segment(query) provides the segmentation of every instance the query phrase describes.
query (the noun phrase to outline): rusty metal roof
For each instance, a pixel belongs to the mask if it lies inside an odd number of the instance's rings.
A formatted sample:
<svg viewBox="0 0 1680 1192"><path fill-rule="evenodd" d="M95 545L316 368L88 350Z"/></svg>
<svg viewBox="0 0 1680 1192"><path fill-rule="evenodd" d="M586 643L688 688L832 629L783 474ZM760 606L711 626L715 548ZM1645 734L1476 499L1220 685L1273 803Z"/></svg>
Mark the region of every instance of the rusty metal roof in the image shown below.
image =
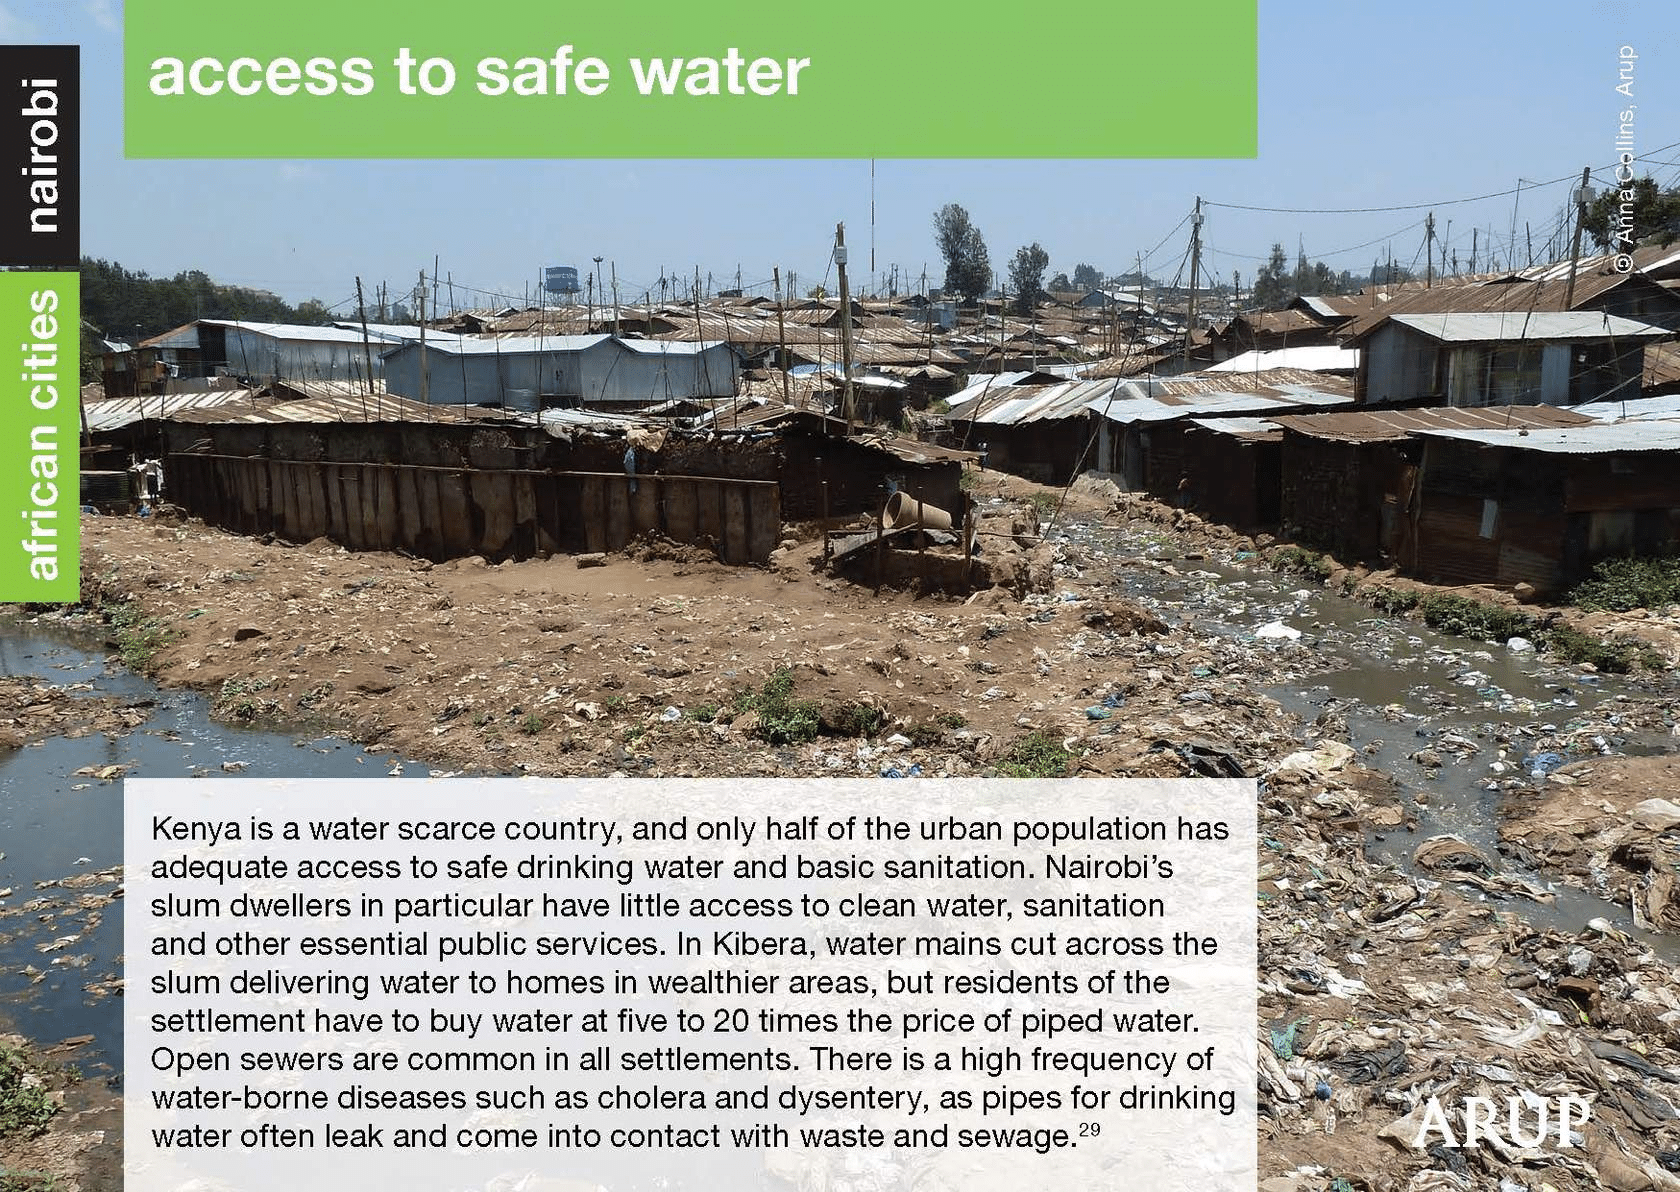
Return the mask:
<svg viewBox="0 0 1680 1192"><path fill-rule="evenodd" d="M1459 429L1472 430L1578 426L1592 423L1592 419L1566 408L1546 406L1501 406L1357 411L1273 416L1272 421L1286 430L1315 438L1351 442L1370 442L1400 440L1422 430Z"/></svg>
<svg viewBox="0 0 1680 1192"><path fill-rule="evenodd" d="M177 394L94 400L86 401L83 408L89 431L110 431L147 419L176 416L185 411L253 404L257 397L258 390L243 388L210 390Z"/></svg>

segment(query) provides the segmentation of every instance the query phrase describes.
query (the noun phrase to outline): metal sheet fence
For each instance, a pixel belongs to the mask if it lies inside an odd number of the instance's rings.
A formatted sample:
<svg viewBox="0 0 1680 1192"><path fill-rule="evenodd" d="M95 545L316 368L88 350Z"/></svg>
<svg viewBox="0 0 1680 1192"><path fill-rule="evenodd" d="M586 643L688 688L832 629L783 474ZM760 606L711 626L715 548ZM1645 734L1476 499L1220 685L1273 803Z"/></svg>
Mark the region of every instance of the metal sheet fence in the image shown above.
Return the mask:
<svg viewBox="0 0 1680 1192"><path fill-rule="evenodd" d="M342 462L183 452L169 456L169 498L196 516L241 534L272 534L300 543L323 537L355 550L400 550L438 561L478 554L495 561L559 554L618 550L650 530L678 542L712 547L726 564L765 563L779 541L781 522L779 486L773 481L729 477L455 467L377 462Z"/></svg>

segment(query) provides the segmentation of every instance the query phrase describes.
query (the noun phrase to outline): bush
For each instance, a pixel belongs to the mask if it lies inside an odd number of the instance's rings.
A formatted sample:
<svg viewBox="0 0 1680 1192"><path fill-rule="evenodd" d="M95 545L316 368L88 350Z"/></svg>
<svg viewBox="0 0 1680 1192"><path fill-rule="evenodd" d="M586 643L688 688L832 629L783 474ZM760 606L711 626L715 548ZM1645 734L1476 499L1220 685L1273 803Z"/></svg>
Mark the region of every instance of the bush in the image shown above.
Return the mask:
<svg viewBox="0 0 1680 1192"><path fill-rule="evenodd" d="M1327 580L1334 570L1333 566L1326 556L1305 548L1291 545L1281 548L1272 555L1271 564L1279 570L1305 575L1322 583Z"/></svg>
<svg viewBox="0 0 1680 1192"><path fill-rule="evenodd" d="M1417 591L1385 587L1377 587L1369 591L1368 602L1379 612L1393 616L1403 615L1417 607L1420 599Z"/></svg>
<svg viewBox="0 0 1680 1192"><path fill-rule="evenodd" d="M1544 647L1561 659L1575 663L1591 663L1598 671L1610 673L1625 673L1632 669L1637 657L1635 647L1630 644L1605 641L1566 626L1556 626L1546 631L1543 638Z"/></svg>
<svg viewBox="0 0 1680 1192"><path fill-rule="evenodd" d="M39 1073L16 1048L0 1046L0 1137L15 1135L33 1137L43 1132L57 1108L38 1079L32 1082L25 1078Z"/></svg>
<svg viewBox="0 0 1680 1192"><path fill-rule="evenodd" d="M793 678L791 668L783 667L773 672L756 692L745 693L736 700L737 711L755 711L760 719L753 734L770 745L801 744L815 739L820 729L819 708L815 702L792 700Z"/></svg>
<svg viewBox="0 0 1680 1192"><path fill-rule="evenodd" d="M156 669L156 655L169 642L171 635L159 619L145 617L136 601L124 601L106 606L102 610L113 632L113 640L118 648L123 664L129 669L141 675L150 675Z"/></svg>
<svg viewBox="0 0 1680 1192"><path fill-rule="evenodd" d="M1637 608L1660 608L1680 601L1680 555L1661 558L1627 557L1603 560L1594 567L1593 576L1576 587L1568 596L1569 602L1585 610L1628 611Z"/></svg>
<svg viewBox="0 0 1680 1192"><path fill-rule="evenodd" d="M1432 628L1444 633L1502 642L1514 636L1532 636L1535 632L1535 621L1526 615L1456 595L1437 593L1426 597L1419 603L1425 623Z"/></svg>
<svg viewBox="0 0 1680 1192"><path fill-rule="evenodd" d="M1017 739L999 766L999 770L1004 776L1019 778L1056 778L1065 777L1073 756L1063 745L1059 736L1042 730L1035 730Z"/></svg>
<svg viewBox="0 0 1680 1192"><path fill-rule="evenodd" d="M868 738L876 735L885 724L886 716L881 709L870 704L860 702L847 705L839 709L833 720L836 729L840 735Z"/></svg>

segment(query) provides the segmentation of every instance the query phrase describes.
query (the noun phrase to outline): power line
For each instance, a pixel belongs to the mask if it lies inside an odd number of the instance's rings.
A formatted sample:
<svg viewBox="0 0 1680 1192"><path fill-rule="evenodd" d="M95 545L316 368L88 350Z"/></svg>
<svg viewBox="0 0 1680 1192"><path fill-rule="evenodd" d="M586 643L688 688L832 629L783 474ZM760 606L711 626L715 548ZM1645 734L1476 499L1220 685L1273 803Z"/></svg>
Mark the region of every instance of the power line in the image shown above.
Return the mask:
<svg viewBox="0 0 1680 1192"><path fill-rule="evenodd" d="M1352 208L1299 208L1264 206L1204 200L1204 205L1255 212L1285 214L1362 214L1419 210L1459 205L1515 195L1522 189L1536 189L1576 180L1577 175L1573 173L1540 183L1533 183L1495 192L1466 197L1410 204ZM1680 141L1650 151L1635 158L1636 161L1653 161L1657 155L1680 146ZM1603 170L1614 169L1619 161L1597 168Z"/></svg>

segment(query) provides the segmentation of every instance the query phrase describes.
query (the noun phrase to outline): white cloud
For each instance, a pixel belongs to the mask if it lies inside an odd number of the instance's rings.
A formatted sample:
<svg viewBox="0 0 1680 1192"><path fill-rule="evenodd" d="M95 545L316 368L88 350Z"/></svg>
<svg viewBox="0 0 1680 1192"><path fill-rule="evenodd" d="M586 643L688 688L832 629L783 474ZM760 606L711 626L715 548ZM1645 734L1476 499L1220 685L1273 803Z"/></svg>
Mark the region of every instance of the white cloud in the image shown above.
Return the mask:
<svg viewBox="0 0 1680 1192"><path fill-rule="evenodd" d="M101 28L110 33L120 34L122 30L122 22L113 0L84 0L86 10L90 18Z"/></svg>
<svg viewBox="0 0 1680 1192"><path fill-rule="evenodd" d="M11 42L27 41L34 34L35 28L33 23L12 13L10 5L0 4L0 40Z"/></svg>

